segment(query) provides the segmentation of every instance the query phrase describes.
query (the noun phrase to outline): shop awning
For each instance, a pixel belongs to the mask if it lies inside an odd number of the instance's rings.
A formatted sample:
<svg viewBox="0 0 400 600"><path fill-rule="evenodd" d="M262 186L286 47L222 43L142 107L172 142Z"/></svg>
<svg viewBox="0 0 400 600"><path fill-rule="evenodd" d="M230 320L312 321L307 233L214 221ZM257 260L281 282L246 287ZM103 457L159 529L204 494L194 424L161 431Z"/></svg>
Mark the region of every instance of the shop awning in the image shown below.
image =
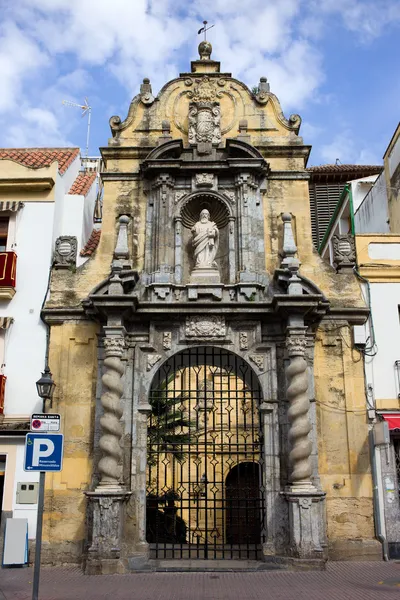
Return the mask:
<svg viewBox="0 0 400 600"><path fill-rule="evenodd" d="M0 329L6 330L7 329L8 329L13 322L15 320L11 317L0 317Z"/></svg>
<svg viewBox="0 0 400 600"><path fill-rule="evenodd" d="M400 412L398 413L391 413L381 414L384 420L388 422L389 430L393 431L396 430L400 431Z"/></svg>
<svg viewBox="0 0 400 600"><path fill-rule="evenodd" d="M15 212L22 208L24 205L24 203L19 201L1 201L0 204L0 212L5 211L10 211Z"/></svg>

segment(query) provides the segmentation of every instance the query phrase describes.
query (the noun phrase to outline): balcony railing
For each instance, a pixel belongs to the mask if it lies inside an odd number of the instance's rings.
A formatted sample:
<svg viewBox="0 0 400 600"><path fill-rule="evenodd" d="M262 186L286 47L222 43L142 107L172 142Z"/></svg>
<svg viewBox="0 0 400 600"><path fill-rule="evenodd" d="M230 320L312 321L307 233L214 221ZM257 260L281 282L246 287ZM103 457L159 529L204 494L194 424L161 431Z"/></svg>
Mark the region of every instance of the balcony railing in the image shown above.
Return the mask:
<svg viewBox="0 0 400 600"><path fill-rule="evenodd" d="M0 414L3 414L4 410L5 390L5 386L7 377L4 375L0 374Z"/></svg>
<svg viewBox="0 0 400 600"><path fill-rule="evenodd" d="M17 256L15 252L10 251L8 252L0 252L0 299L10 299L15 295L16 279L16 272Z"/></svg>

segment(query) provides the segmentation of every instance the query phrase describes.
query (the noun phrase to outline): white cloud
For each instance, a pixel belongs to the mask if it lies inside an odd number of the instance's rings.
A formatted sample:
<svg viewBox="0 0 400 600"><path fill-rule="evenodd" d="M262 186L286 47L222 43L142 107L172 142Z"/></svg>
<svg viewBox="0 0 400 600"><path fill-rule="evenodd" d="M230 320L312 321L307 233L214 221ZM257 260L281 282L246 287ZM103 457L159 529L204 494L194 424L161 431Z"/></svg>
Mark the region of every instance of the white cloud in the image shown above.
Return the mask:
<svg viewBox="0 0 400 600"><path fill-rule="evenodd" d="M15 105L20 102L24 83L30 79L33 78L38 69L48 64L48 58L40 49L37 44L26 36L13 22L5 21L0 25L0 64L1 82L0 105L0 113L8 110L12 110Z"/></svg>
<svg viewBox="0 0 400 600"><path fill-rule="evenodd" d="M358 35L363 41L368 42L385 33L387 29L399 23L400 21L400 5L398 0L322 0L314 0L312 5L315 10L319 9L321 14L330 15L335 14L341 17L344 27Z"/></svg>
<svg viewBox="0 0 400 600"><path fill-rule="evenodd" d="M370 145L367 147L364 142L359 140L354 132L350 129L345 129L335 135L331 142L320 147L320 155L323 160L330 164L334 164L337 159L343 164L371 164L376 165L382 164L382 159L377 148Z"/></svg>
<svg viewBox="0 0 400 600"><path fill-rule="evenodd" d="M45 109L32 107L27 105L22 105L16 115L16 119L11 124L6 131L5 140L5 145L14 147L73 146L74 144L66 138L64 134L60 129L59 121L53 112Z"/></svg>
<svg viewBox="0 0 400 600"><path fill-rule="evenodd" d="M213 57L221 61L222 69L245 81L250 87L257 84L260 76L267 76L272 90L281 101L285 112L301 110L307 102L318 102L324 76L324 58L316 43L333 19L343 19L343 26L362 35L364 39L372 39L383 32L393 22L400 19L400 5L393 0L249 0L126 0L18 0L13 3L9 2L5 11L6 21L0 29L0 71L2 75L2 92L0 96L0 112L14 111L12 122L15 122L15 104L29 95L29 109L36 119L21 117L28 129L27 138L34 136L33 120L47 132L50 140L66 138L79 117L71 111L68 120L64 117L65 109L61 109L61 98L81 101L88 89L98 88L101 102L103 84L112 86L116 78L132 97L137 93L143 76L150 77L154 94L170 79L177 75L184 60L188 71L190 59L196 58L196 47L201 38L196 33L205 14L214 26L209 35L214 47ZM44 66L53 81L50 86L39 85ZM95 66L97 78L94 82L88 73ZM5 134L9 140L11 130L4 119ZM22 134L14 131L14 137L22 138ZM40 81L38 85L29 85L34 80ZM67 67L72 72L64 74Z"/></svg>

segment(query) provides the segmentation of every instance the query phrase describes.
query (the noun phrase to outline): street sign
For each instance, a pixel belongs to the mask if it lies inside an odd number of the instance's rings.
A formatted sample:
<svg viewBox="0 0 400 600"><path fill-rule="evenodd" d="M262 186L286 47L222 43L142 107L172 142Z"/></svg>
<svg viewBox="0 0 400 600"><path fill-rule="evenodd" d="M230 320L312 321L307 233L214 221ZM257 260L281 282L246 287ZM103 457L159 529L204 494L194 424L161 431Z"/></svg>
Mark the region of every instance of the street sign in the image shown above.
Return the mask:
<svg viewBox="0 0 400 600"><path fill-rule="evenodd" d="M40 432L60 432L60 422L61 418L59 414L32 414L31 416L30 427L31 431Z"/></svg>
<svg viewBox="0 0 400 600"><path fill-rule="evenodd" d="M35 471L48 472L62 471L63 443L63 435L56 433L49 433L45 434L39 433L28 433L26 436L24 470L31 472Z"/></svg>

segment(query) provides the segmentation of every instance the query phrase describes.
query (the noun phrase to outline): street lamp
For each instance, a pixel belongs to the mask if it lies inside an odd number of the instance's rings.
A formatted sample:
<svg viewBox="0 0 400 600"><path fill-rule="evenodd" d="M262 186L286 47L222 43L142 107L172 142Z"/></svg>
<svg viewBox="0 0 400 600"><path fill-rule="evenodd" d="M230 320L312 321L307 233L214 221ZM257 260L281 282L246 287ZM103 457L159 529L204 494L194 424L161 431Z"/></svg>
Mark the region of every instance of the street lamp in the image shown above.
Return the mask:
<svg viewBox="0 0 400 600"><path fill-rule="evenodd" d="M36 383L37 390L39 397L44 400L51 400L56 386L52 378L52 374L47 364L41 377Z"/></svg>

